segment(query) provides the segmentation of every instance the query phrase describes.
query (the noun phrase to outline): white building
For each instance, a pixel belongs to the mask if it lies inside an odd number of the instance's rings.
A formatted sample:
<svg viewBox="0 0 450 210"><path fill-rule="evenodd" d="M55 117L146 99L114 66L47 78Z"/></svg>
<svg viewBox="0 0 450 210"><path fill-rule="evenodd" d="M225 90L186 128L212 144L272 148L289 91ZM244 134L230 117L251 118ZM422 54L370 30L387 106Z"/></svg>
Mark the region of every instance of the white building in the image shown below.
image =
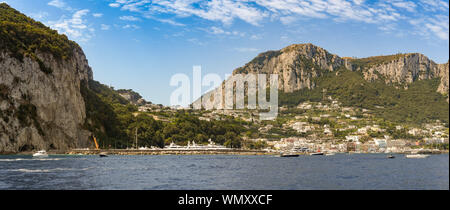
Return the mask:
<svg viewBox="0 0 450 210"><path fill-rule="evenodd" d="M346 136L346 140L350 142L359 142L359 138L361 137L358 136Z"/></svg>

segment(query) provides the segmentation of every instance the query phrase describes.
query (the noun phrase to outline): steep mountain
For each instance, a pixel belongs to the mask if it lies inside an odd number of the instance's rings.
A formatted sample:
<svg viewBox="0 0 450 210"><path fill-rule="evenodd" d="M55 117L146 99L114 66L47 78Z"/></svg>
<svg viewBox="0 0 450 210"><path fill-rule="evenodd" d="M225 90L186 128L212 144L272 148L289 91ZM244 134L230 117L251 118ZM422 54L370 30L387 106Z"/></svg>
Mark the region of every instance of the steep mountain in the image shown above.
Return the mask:
<svg viewBox="0 0 450 210"><path fill-rule="evenodd" d="M319 101L323 99L324 94L340 100L346 105L372 109L382 117L404 122L418 123L426 121L439 119L448 122L448 106L449 64L437 64L422 54L414 53L372 57L359 59L355 58L342 58L312 44L295 44L277 51L269 51L261 54L245 65L233 71L233 74L278 74L278 88L280 92L279 102L280 106L286 105L293 107L304 101L312 100Z"/></svg>
<svg viewBox="0 0 450 210"><path fill-rule="evenodd" d="M88 130L83 128L86 121L86 110L85 101L79 89L87 88L88 81L93 79L92 71L82 50L76 43L69 40L64 36L38 22L31 19L1 2L0 7L0 153L24 151L35 149L66 149L72 147L86 147L91 144L88 138L90 134Z"/></svg>
<svg viewBox="0 0 450 210"><path fill-rule="evenodd" d="M271 51L259 54L258 56L244 66L235 70L232 74L246 74L250 73L277 74L279 75L279 90L286 92L291 92L305 88L310 89L316 87L312 80L312 79L321 75L325 71L334 71L343 66L347 66L348 64L347 60L341 58L319 47L309 44L295 44L278 51Z"/></svg>

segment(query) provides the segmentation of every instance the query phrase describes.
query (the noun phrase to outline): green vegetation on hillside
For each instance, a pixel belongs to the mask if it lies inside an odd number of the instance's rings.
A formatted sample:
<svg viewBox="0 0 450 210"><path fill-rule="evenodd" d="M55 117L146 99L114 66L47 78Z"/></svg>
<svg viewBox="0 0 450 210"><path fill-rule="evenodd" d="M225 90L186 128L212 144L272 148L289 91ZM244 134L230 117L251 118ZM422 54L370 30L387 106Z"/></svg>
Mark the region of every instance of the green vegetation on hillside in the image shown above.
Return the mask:
<svg viewBox="0 0 450 210"><path fill-rule="evenodd" d="M168 122L159 121L155 120L151 114L138 112L137 107L131 104L112 88L95 81L89 81L89 89L83 83L81 91L85 101L87 120L86 118L85 128L91 131L98 138L100 146L106 148L120 148L135 147L136 130L137 130L138 146L150 146L162 147L173 142L182 145L187 145L188 141L194 141L200 144L207 143L210 138L217 143L225 145L232 148L241 147L242 140L239 133L246 131L242 122L232 119L205 121L201 120L188 111L179 111L172 113L162 113L170 119Z"/></svg>
<svg viewBox="0 0 450 210"><path fill-rule="evenodd" d="M0 48L8 50L12 57L22 61L25 56L28 56L37 61L43 72L47 73L51 73L51 69L47 68L41 60L35 55L36 51L52 54L56 59L67 59L72 55L74 47L78 46L75 42L71 41L64 35L57 34L57 31L53 30L39 22L35 21L10 7L5 3L0 3Z"/></svg>
<svg viewBox="0 0 450 210"><path fill-rule="evenodd" d="M445 97L436 91L440 81L437 79L417 81L409 85L407 89L397 88L387 85L381 80L370 82L365 80L360 72L356 72L342 69L337 72L329 72L313 80L317 88L310 90L306 89L290 93L280 93L279 99L280 105L287 105L291 107L297 106L299 103L307 101L319 102L326 96L331 96L342 102L344 106L364 108L371 110L378 116L390 121L415 124L419 124L439 120L448 123L449 119L449 107Z"/></svg>

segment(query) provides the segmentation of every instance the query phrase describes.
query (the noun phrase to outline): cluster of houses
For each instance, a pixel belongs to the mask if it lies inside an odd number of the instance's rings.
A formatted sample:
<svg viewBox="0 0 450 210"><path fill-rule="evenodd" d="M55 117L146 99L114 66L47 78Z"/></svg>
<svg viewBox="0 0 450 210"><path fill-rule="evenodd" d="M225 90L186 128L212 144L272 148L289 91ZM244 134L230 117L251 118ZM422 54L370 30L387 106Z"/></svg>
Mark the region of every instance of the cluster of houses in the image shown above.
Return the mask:
<svg viewBox="0 0 450 210"><path fill-rule="evenodd" d="M334 152L347 152L351 151L360 152L407 152L423 144L448 144L449 139L448 134L448 128L442 123L438 121L434 123L427 124L420 128L399 125L394 128L417 138L409 139L394 139L388 135L386 127L380 126L373 119L369 110L350 107L342 107L338 101L329 98L330 103L321 103L307 102L299 104L296 108L305 110L305 113L291 116L287 122L282 125L280 129L288 130L293 130L305 138L296 137L284 138L280 140L255 139L259 141L265 141L272 148L278 150L289 150L295 148L301 148L306 151L315 151L320 150ZM207 112L201 112L200 120L208 121L215 120L220 120L224 115L229 116L260 125L258 132L269 134L274 125L270 123L261 123L257 115L248 110L215 110ZM139 107L139 112L155 112L170 111L175 112L181 107L166 107L148 103ZM336 132L340 132L345 134L336 139ZM333 121L333 127L328 124L326 120ZM377 133L376 137L371 137L372 133Z"/></svg>
<svg viewBox="0 0 450 210"><path fill-rule="evenodd" d="M413 146L417 146L417 142L413 142L406 140L396 139L398 140L390 139L374 139L364 143L360 142L353 136L348 138L348 140L336 142L332 141L314 140L310 139L293 137L289 138L284 138L278 141L274 141L260 140L261 141L265 141L269 146L275 150L280 151L291 151L293 150L305 152L316 152L339 153L353 152L362 153L407 153L411 152L415 150Z"/></svg>

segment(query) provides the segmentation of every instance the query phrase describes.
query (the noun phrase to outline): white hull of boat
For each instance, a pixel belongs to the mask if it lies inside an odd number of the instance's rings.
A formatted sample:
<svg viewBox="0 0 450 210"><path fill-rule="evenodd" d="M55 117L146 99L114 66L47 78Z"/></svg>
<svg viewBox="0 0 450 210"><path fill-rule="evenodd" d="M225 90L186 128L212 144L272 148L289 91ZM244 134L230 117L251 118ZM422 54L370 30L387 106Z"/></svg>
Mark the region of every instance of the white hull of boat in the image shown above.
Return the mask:
<svg viewBox="0 0 450 210"><path fill-rule="evenodd" d="M48 156L47 152L45 151L38 151L37 153L33 154L33 158L47 158Z"/></svg>
<svg viewBox="0 0 450 210"><path fill-rule="evenodd" d="M429 157L429 155L417 154L413 155L406 155L406 158L412 159L416 159L427 158Z"/></svg>

